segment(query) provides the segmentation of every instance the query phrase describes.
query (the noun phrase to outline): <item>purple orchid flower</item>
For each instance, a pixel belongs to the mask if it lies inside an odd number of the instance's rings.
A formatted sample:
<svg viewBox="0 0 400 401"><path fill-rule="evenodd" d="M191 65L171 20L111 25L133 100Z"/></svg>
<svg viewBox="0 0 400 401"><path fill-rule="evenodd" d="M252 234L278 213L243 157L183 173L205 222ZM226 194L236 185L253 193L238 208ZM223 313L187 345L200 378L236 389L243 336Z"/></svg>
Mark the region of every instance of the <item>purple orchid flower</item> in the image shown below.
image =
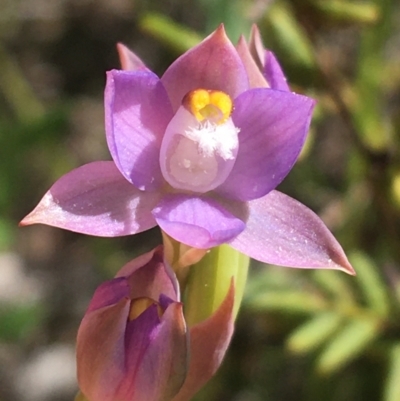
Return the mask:
<svg viewBox="0 0 400 401"><path fill-rule="evenodd" d="M255 28L249 44L242 38L235 48L226 35L222 25L215 32L175 61L159 79L139 58L121 44L119 50L124 70L108 71L105 95L106 137L113 161L93 162L72 171L57 181L45 195L34 211L22 221L23 225L43 223L86 234L111 237L133 234L158 226L175 240L196 248L206 249L224 243L262 262L301 268L330 268L353 272L343 250L319 218L305 206L274 189L291 170L304 144L315 102L310 98L290 92L281 69L273 54L263 48L258 32Z"/></svg>
<svg viewBox="0 0 400 401"><path fill-rule="evenodd" d="M205 320L187 329L179 299L179 287L174 273L164 261L163 250L161 246L139 257L130 262L119 271L115 278L104 283L97 288L79 328L77 339L77 364L78 380L83 398L92 401L156 401L160 400L187 401L210 379L221 363L233 332L233 314L235 290L232 282L227 295L216 311Z"/></svg>

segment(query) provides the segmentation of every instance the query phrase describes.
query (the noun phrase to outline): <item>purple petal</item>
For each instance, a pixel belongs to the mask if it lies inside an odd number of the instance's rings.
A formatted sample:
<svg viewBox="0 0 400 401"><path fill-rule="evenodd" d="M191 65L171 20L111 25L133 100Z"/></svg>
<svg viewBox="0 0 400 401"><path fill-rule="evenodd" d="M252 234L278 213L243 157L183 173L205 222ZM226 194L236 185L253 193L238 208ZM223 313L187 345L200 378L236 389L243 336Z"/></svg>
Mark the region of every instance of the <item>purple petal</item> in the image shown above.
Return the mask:
<svg viewBox="0 0 400 401"><path fill-rule="evenodd" d="M25 225L40 223L90 235L112 237L132 234L144 231L154 227L156 223L152 215L151 211L159 200L159 194L140 191L130 184L120 173L113 162L103 162L94 162L80 167L66 174L57 181L44 196L37 206L20 224Z"/></svg>
<svg viewBox="0 0 400 401"><path fill-rule="evenodd" d="M196 248L204 249L219 245L232 239L245 228L243 221L231 214L218 203L212 199L181 195L167 195L162 200L152 212L160 228L173 238L178 241Z"/></svg>
<svg viewBox="0 0 400 401"><path fill-rule="evenodd" d="M310 98L288 92L275 91L270 89L252 89L239 96L235 101L235 109L232 117L236 126L240 128L239 137L239 152L234 166L228 178L216 191L232 199L249 200L261 197L276 187L284 178L292 168L301 150L309 128L311 114L315 101Z"/></svg>
<svg viewBox="0 0 400 401"><path fill-rule="evenodd" d="M235 48L228 38L222 25L219 28L197 46L188 51L175 61L166 71L161 79L168 93L174 110L176 111L181 104L183 97L190 91L198 88L219 90L223 91L234 98L244 91L248 89L248 80L245 68Z"/></svg>
<svg viewBox="0 0 400 401"><path fill-rule="evenodd" d="M269 87L269 85L255 61L251 54L247 43L243 37L241 36L238 43L236 47L238 53L246 69L249 79L250 88L265 87Z"/></svg>
<svg viewBox="0 0 400 401"><path fill-rule="evenodd" d="M354 275L354 270L348 261L341 247L322 221L316 214L299 202L277 191L272 191L263 198L255 200L249 202L249 215L245 230L230 242L231 246L241 252L259 261L272 264L300 268L324 268L341 270Z"/></svg>
<svg viewBox="0 0 400 401"><path fill-rule="evenodd" d="M288 91L290 90L287 84L285 76L274 54L270 51L265 49L262 40L258 27L254 24L252 27L251 35L249 43L249 49L252 56L259 68L263 73L271 89L279 90Z"/></svg>
<svg viewBox="0 0 400 401"><path fill-rule="evenodd" d="M157 306L150 307L136 319L128 323L126 334L127 368L128 372L118 394L120 399L128 399L134 401L157 401L161 399L171 399L178 391L182 385L186 375L187 363L187 339L186 327L182 311L182 305L178 303L173 303L166 310L160 321L157 312Z"/></svg>
<svg viewBox="0 0 400 401"><path fill-rule="evenodd" d="M121 277L115 279L109 280L101 284L96 290L93 296L89 305L86 313L118 303L121 299L130 297L130 290L128 282L125 277Z"/></svg>
<svg viewBox="0 0 400 401"><path fill-rule="evenodd" d="M129 284L128 296L130 292L131 298L137 298L146 297L157 301L162 294L177 302L178 298L178 294L177 290L178 286L177 280L173 272L164 262L163 247L159 246L153 250L134 259L128 263L117 273L116 277L126 277Z"/></svg>
<svg viewBox="0 0 400 401"><path fill-rule="evenodd" d="M253 24L251 31L250 39L249 44L249 49L252 56L260 70L261 71L263 71L263 69L265 62L265 50L259 30L257 25Z"/></svg>
<svg viewBox="0 0 400 401"><path fill-rule="evenodd" d="M129 312L130 302L128 298L124 298L116 304L108 307L97 310L85 315L79 328L77 338L77 373L79 385L86 397L93 401L114 401L116 392L125 374L125 328Z"/></svg>
<svg viewBox="0 0 400 401"><path fill-rule="evenodd" d="M271 88L272 89L284 91L291 91L287 83L287 80L280 65L275 56L273 52L269 51L265 51L265 58L264 73L267 80Z"/></svg>
<svg viewBox="0 0 400 401"><path fill-rule="evenodd" d="M154 190L164 184L159 162L159 151L163 135L167 126L173 115L167 94L161 82L156 75L149 71L137 71L135 72L114 70L107 73L107 81L105 93L105 113L107 141L112 156L117 166L126 179L140 189L145 190Z"/></svg>
<svg viewBox="0 0 400 401"><path fill-rule="evenodd" d="M140 58L127 47L121 43L117 43L117 49L122 69L125 70L137 71L138 70L147 70L146 66Z"/></svg>

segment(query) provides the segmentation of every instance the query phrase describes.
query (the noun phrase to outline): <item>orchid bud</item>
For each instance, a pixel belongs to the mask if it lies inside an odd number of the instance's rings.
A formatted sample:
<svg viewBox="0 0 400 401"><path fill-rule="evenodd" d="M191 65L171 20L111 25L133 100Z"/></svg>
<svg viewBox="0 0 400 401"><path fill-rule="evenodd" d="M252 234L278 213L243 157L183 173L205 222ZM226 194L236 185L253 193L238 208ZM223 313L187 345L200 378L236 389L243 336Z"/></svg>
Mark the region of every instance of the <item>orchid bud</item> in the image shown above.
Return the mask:
<svg viewBox="0 0 400 401"><path fill-rule="evenodd" d="M115 278L104 283L97 289L79 328L77 340L77 361L78 381L82 394L77 396L88 401L170 401L181 387L186 376L187 364L187 331L179 296L178 285L174 274L164 262L162 247L158 248L135 259L129 263L118 272Z"/></svg>

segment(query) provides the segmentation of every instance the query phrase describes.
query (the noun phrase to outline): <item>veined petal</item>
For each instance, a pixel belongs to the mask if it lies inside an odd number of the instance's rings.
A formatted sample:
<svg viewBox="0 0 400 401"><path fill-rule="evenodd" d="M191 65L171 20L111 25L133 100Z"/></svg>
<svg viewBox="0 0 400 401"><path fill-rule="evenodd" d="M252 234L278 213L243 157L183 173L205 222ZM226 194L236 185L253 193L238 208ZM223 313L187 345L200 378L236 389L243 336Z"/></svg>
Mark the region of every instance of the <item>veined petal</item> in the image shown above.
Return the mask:
<svg viewBox="0 0 400 401"><path fill-rule="evenodd" d="M162 200L152 212L160 228L173 238L178 241L196 248L204 249L219 245L230 240L243 230L245 225L242 220L236 217L221 206L217 201L207 198L184 195L167 195Z"/></svg>
<svg viewBox="0 0 400 401"><path fill-rule="evenodd" d="M354 270L347 259L341 247L322 221L315 213L299 202L277 191L273 191L264 197L249 202L249 214L245 230L230 242L231 246L241 252L261 262L297 268L323 268L341 270L354 275Z"/></svg>
<svg viewBox="0 0 400 401"><path fill-rule="evenodd" d="M269 50L265 51L265 56L264 75L268 82L271 88L272 89L284 91L291 91L287 83L287 80L280 65L275 56L273 52Z"/></svg>
<svg viewBox="0 0 400 401"><path fill-rule="evenodd" d="M129 71L113 70L107 73L107 81L105 93L105 115L107 142L112 156L117 166L126 179L138 188L144 190L154 190L160 187L163 181L159 163L159 151L163 135L167 126L173 115L167 94L158 77L150 71Z"/></svg>
<svg viewBox="0 0 400 401"><path fill-rule="evenodd" d="M244 201L258 198L266 194L277 186L289 172L297 159L306 137L309 127L312 111L315 101L310 98L288 92L275 91L270 89L252 89L239 96L235 101L235 109L232 117L235 125L240 128L239 139L239 150L235 164L228 178L216 191L228 197Z"/></svg>
<svg viewBox="0 0 400 401"><path fill-rule="evenodd" d="M126 46L122 43L118 43L117 45L117 49L122 69L125 70L137 71L138 70L147 70L146 66L140 58Z"/></svg>
<svg viewBox="0 0 400 401"><path fill-rule="evenodd" d="M235 286L232 279L229 290L225 298L219 307L212 316L200 323L190 328L190 363L187 377L182 388L172 401L189 401L196 393L215 373L221 363L226 351L233 333L234 320L233 315L235 291Z"/></svg>
<svg viewBox="0 0 400 401"><path fill-rule="evenodd" d="M169 95L174 111L178 109L181 104L183 98L189 91L200 88L218 90L225 92L232 98L236 97L241 93L248 89L249 85L246 71L242 62L235 48L226 35L224 28L222 25L198 45L185 53L172 64L166 71L161 79Z"/></svg>
<svg viewBox="0 0 400 401"><path fill-rule="evenodd" d="M27 225L39 223L61 228L85 234L110 237L134 234L154 227L156 223L152 215L151 211L160 199L158 193L144 192L137 189L127 181L120 173L113 162L104 161L90 163L71 171L59 179L44 196L35 209L21 221L20 225Z"/></svg>
<svg viewBox="0 0 400 401"><path fill-rule="evenodd" d="M238 43L236 47L238 53L246 69L249 79L250 88L265 87L269 87L269 84L263 75L260 69L251 54L247 43L243 36L241 36Z"/></svg>

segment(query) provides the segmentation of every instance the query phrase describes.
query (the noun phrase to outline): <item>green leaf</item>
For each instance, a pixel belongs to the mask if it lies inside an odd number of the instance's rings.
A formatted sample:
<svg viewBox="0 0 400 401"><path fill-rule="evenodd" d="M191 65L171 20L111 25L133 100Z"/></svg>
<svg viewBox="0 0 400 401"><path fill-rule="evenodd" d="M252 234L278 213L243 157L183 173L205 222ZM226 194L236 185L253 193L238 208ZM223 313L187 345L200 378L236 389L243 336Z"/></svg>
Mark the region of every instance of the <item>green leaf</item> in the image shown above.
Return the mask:
<svg viewBox="0 0 400 401"><path fill-rule="evenodd" d="M380 334L381 327L380 320L373 318L359 318L359 319L351 321L346 325L342 329L330 342L322 352L317 362L317 369L319 373L326 375L330 375L349 363L362 353Z"/></svg>
<svg viewBox="0 0 400 401"><path fill-rule="evenodd" d="M272 29L279 42L285 49L287 53L293 61L298 63L308 68L314 67L315 63L313 49L312 45L303 29L295 17L290 7L285 2L279 1L281 2L275 2L269 9L265 16L268 23Z"/></svg>
<svg viewBox="0 0 400 401"><path fill-rule="evenodd" d="M357 273L357 281L363 293L365 300L370 308L384 318L389 315L390 308L389 297L386 286L381 277L375 264L364 254L360 252L355 252L349 255L349 259Z"/></svg>
<svg viewBox="0 0 400 401"><path fill-rule="evenodd" d="M342 316L335 312L324 312L309 320L294 331L291 334L287 341L287 346L289 350L295 353L307 353L317 348L336 332L342 321Z"/></svg>
<svg viewBox="0 0 400 401"><path fill-rule="evenodd" d="M286 291L270 291L247 298L247 306L257 310L263 310L293 314L312 314L324 310L328 307L327 302L317 294L294 290L288 290Z"/></svg>
<svg viewBox="0 0 400 401"><path fill-rule="evenodd" d="M357 95L357 99L352 110L355 124L360 133L361 138L365 145L375 151L385 151L391 144L391 140L393 136L393 128L388 120L382 118L384 111L385 97L382 88L382 82L384 78L385 53L384 50L394 22L393 16L394 6L390 1L375 2L379 4L380 22L374 26L374 29L365 30L362 34L361 41L358 52L358 66L356 74L355 91Z"/></svg>
<svg viewBox="0 0 400 401"><path fill-rule="evenodd" d="M343 273L331 270L316 270L312 272L314 281L319 285L319 287L327 293L331 295L335 298L341 303L348 305L354 305L355 301L352 289L351 288L348 283L348 278L345 274L344 276Z"/></svg>
<svg viewBox="0 0 400 401"><path fill-rule="evenodd" d="M43 314L42 308L38 305L27 305L21 306L3 305L0 309L0 339L6 341L18 341L23 339L37 326L41 319Z"/></svg>
<svg viewBox="0 0 400 401"><path fill-rule="evenodd" d="M243 14L248 10L247 4L245 2L238 0L200 0L199 4L202 4L206 18L206 31L210 32L216 28L220 23L224 23L225 28L230 38L233 42L236 42L241 34L246 34L250 33L250 22L248 18L243 18Z"/></svg>
<svg viewBox="0 0 400 401"><path fill-rule="evenodd" d="M182 53L196 45L202 40L202 37L195 32L184 26L178 24L169 18L163 15L155 13L150 13L141 18L139 24L140 28L144 31L170 47L179 53Z"/></svg>
<svg viewBox="0 0 400 401"><path fill-rule="evenodd" d="M351 2L340 0L332 0L328 1L324 0L314 0L313 4L321 11L328 15L327 16L338 20L359 23L372 23L377 22L380 14L378 8L375 4L366 2L365 1Z"/></svg>
<svg viewBox="0 0 400 401"><path fill-rule="evenodd" d="M400 401L400 343L396 343L391 349L390 354L390 358L389 367L384 394L384 401Z"/></svg>
<svg viewBox="0 0 400 401"><path fill-rule="evenodd" d="M43 116L45 110L44 106L34 92L28 81L25 77L23 72L10 54L0 43L0 89L9 104L10 104L18 118L24 121L32 121Z"/></svg>
<svg viewBox="0 0 400 401"><path fill-rule="evenodd" d="M12 244L15 240L15 230L16 232L15 222L13 222L7 219L0 217L0 251L6 250L11 248Z"/></svg>

